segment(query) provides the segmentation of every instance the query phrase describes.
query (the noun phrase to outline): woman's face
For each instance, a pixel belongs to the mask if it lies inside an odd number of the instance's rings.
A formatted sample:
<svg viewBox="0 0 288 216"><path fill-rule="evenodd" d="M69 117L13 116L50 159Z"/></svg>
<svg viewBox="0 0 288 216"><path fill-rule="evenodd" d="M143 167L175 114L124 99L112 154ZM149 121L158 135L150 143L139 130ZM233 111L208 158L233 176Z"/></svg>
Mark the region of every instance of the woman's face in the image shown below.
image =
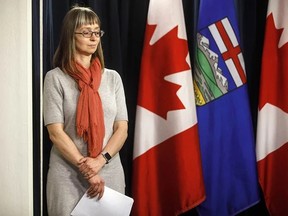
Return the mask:
<svg viewBox="0 0 288 216"><path fill-rule="evenodd" d="M92 24L94 25L87 24L89 25L83 25L75 30L75 41L76 51L76 55L80 55L91 56L97 49L98 45L100 41L100 28L98 24Z"/></svg>

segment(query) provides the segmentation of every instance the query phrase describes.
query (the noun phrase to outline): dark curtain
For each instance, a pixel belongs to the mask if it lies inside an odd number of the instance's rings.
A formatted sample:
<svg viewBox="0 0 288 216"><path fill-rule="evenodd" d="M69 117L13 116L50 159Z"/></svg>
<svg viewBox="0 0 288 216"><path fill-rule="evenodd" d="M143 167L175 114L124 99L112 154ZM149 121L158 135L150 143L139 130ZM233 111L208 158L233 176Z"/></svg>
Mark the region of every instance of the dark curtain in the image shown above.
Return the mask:
<svg viewBox="0 0 288 216"><path fill-rule="evenodd" d="M91 7L99 16L102 22L102 29L106 32L102 40L106 67L117 70L122 77L126 94L129 118L129 131L128 138L123 148L120 153L124 168L126 177L126 194L131 196L131 178L134 129L138 84L141 57L149 0L85 0L87 1L65 0L60 1L54 0L44 0L43 5L43 28L44 32L43 65L44 77L46 72L52 68L51 63L52 57L58 43L61 25L64 16L71 6L76 3L80 5ZM234 0L237 6L243 53L245 61L248 83L249 94L255 132L256 133L258 105L259 79L261 67L261 59L264 31L267 6L267 0ZM195 45L194 46L196 31L197 15L199 0L183 0L185 19L187 27L188 41L192 64ZM46 128L44 128L43 135L44 142L43 151L44 158L43 165L43 180L44 190L43 196L44 215L47 215L45 194L46 176L48 167L49 153L51 144L48 138ZM244 212L238 215L241 216L268 215L264 201ZM33 49L34 59L34 65L39 72L37 53L39 57L39 41L37 41L37 34L33 32L34 42L37 48ZM39 153L39 148L34 155L35 164L40 163L37 153ZM38 215L39 202L35 201L35 215ZM197 215L196 210L192 210L182 215ZM38 172L37 176L35 186L39 188L40 175ZM37 10L37 1L34 0L33 10ZM40 81L36 78L39 74L34 74L36 83ZM39 198L39 193L35 195L35 199ZM32 98L40 96L35 94ZM36 85L34 91L38 90ZM37 114L33 117L38 118ZM38 146L36 142L34 146Z"/></svg>
<svg viewBox="0 0 288 216"><path fill-rule="evenodd" d="M40 30L39 26L40 22L39 23L40 18L39 9L39 1L33 0L32 3L32 38L33 42L32 47L32 62L33 60L32 67L32 96L33 104L32 109L33 121L33 125L40 125L40 97L41 93L40 86L40 76L41 78L40 69ZM41 150L40 145L40 127L33 127L33 185L33 189L34 187L33 194L34 198L33 203L34 211L34 215L40 215L41 197L41 192L40 194L41 186L41 163L40 154Z"/></svg>
<svg viewBox="0 0 288 216"><path fill-rule="evenodd" d="M260 76L262 51L264 36L265 25L267 8L268 0L236 0L236 4L238 7L238 16L241 36L241 40L242 47L245 63L247 75L249 94L254 127L256 133L257 121L258 106L259 84L259 80Z"/></svg>

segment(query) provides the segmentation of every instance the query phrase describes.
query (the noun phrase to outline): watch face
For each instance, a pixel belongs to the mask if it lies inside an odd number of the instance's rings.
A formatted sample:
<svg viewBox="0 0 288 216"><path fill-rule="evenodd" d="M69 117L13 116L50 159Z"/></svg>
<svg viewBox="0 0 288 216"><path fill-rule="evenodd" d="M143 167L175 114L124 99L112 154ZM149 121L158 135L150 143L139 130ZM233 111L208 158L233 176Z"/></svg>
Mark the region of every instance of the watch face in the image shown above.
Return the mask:
<svg viewBox="0 0 288 216"><path fill-rule="evenodd" d="M102 153L101 153L104 158L105 158L106 162L106 164L108 164L111 158L112 158L110 154L108 152L104 152Z"/></svg>
<svg viewBox="0 0 288 216"><path fill-rule="evenodd" d="M105 156L108 160L108 162L111 158L111 155L107 152L106 151Z"/></svg>

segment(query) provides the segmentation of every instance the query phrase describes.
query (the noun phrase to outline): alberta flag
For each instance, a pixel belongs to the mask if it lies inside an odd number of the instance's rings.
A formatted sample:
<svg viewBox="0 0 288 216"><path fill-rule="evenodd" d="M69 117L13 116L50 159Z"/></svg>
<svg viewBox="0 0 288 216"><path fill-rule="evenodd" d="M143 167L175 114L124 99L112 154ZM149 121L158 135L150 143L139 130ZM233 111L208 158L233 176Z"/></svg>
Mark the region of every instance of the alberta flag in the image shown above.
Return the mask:
<svg viewBox="0 0 288 216"><path fill-rule="evenodd" d="M234 1L228 0L217 1L217 3L213 0L201 0L200 3L198 23L197 46L197 51L195 57L194 86L197 103L197 113L200 137L200 143L204 178L206 194L206 199L197 209L201 216L223 216L234 215L254 205L259 201L254 137L247 91L245 66L239 42L239 32L236 18Z"/></svg>
<svg viewBox="0 0 288 216"><path fill-rule="evenodd" d="M193 92L193 83L183 11L182 0L150 0L142 56L141 68L135 130L132 190L132 195L135 200L132 211L132 215L155 216L167 216L178 215L193 208L202 202L205 198L204 183L202 173L195 100Z"/></svg>
<svg viewBox="0 0 288 216"><path fill-rule="evenodd" d="M269 2L266 23L266 28L262 60L262 65L260 89L259 106L257 133L257 154L259 178L267 207L271 215L284 216L288 216L288 189L287 185L288 181L288 83L288 0L274 0Z"/></svg>

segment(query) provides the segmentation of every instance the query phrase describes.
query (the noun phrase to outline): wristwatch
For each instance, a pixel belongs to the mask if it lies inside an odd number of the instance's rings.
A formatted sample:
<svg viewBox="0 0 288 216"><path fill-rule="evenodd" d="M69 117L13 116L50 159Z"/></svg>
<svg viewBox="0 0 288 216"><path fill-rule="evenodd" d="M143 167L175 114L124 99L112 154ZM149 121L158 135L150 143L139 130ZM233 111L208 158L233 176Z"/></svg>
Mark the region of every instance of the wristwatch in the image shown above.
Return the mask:
<svg viewBox="0 0 288 216"><path fill-rule="evenodd" d="M106 160L106 164L108 164L112 157L111 156L108 152L103 152L101 153L105 160Z"/></svg>

